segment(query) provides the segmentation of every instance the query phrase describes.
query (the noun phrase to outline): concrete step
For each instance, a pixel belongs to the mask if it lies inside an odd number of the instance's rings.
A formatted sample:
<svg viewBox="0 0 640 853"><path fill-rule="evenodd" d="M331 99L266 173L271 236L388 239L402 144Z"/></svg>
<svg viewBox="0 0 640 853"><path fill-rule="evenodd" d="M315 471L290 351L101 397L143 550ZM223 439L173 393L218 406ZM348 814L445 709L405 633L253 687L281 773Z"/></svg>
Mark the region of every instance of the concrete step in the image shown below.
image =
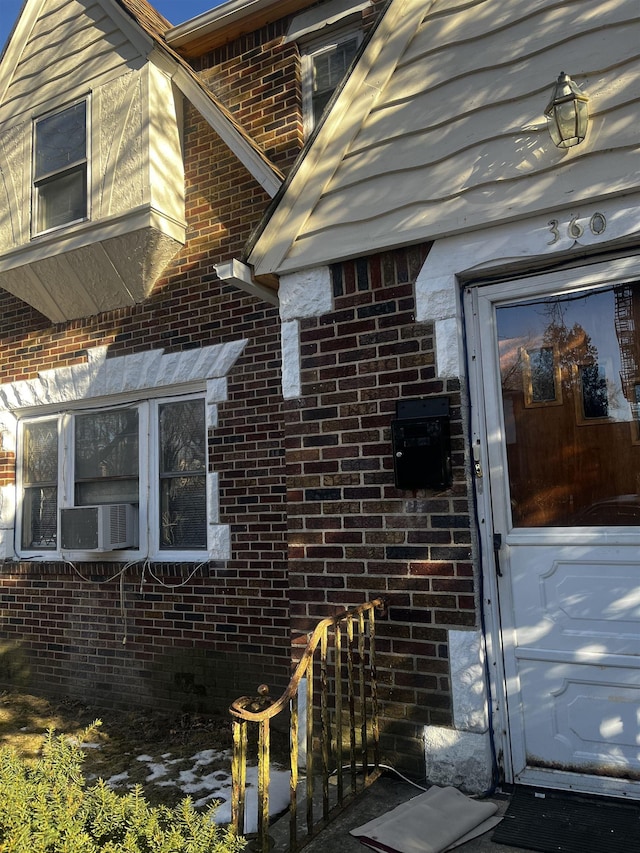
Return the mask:
<svg viewBox="0 0 640 853"><path fill-rule="evenodd" d="M385 773L317 835L304 849L304 853L364 853L370 849L361 843L358 838L350 835L350 830L360 826L418 795L420 790L392 774ZM491 831L455 848L456 853L528 853L522 848L516 848L491 841ZM498 805L498 813L502 813L506 810L509 800L509 793L498 793L490 799Z"/></svg>

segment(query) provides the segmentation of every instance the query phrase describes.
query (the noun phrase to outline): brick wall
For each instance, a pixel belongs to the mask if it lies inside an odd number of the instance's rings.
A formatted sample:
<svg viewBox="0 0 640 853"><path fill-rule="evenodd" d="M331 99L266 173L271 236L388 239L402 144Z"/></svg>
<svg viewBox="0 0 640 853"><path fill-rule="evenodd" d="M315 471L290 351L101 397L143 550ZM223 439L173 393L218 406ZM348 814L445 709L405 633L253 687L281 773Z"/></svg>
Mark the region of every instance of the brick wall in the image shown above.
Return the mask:
<svg viewBox="0 0 640 853"><path fill-rule="evenodd" d="M209 437L209 464L220 476L220 522L231 526L232 559L208 565L190 576L192 566L131 567L120 581L113 566L56 564L10 563L0 573L0 684L81 697L112 705L135 703L216 710L266 680L276 692L289 675L290 614L296 631L303 631L333 610L382 594L389 606L378 633L385 756L417 775L422 772L421 728L425 723L444 724L451 722L447 629L472 626L475 619L468 507L463 470L459 388L435 376L433 329L413 320L413 282L428 249L421 247L334 267L335 311L327 317L302 321L303 398L282 404L280 388L280 346L278 310L218 281L212 265L239 255L269 202L264 192L194 110L187 106L185 117L187 245L170 265L145 304L56 327L12 296L0 292L0 383L30 378L41 370L83 362L87 348L107 345L110 357L157 348L176 351L245 338L248 344L228 378L228 400L219 406L219 424ZM293 164L302 142L298 59L295 46L281 44L287 22L279 22L202 58L201 72L208 85L284 172ZM453 410L454 487L441 494L399 492L394 488L389 429L398 398L449 395ZM14 456L5 448L0 457L1 483L13 482Z"/></svg>
<svg viewBox="0 0 640 853"><path fill-rule="evenodd" d="M283 40L287 30L289 19L281 19L201 57L196 64L200 75L214 94L278 168L285 172L291 167L303 143L302 108L300 85L300 65L297 47L294 43L285 44Z"/></svg>
<svg viewBox="0 0 640 853"><path fill-rule="evenodd" d="M0 682L48 692L63 692L114 704L134 701L215 710L264 681L283 687L289 674L289 640L286 565L286 494L283 455L278 310L222 284L196 267L180 280L181 299L163 282L148 303L131 311L74 322L65 328L23 322L20 330L4 328L0 350L3 382L34 375L39 370L82 361L86 350L97 343L109 345L109 353L121 355L156 347L174 350L246 338L246 348L228 378L228 401L218 405L218 427L210 433L210 466L220 477L220 523L231 525L232 560L207 565L187 581L192 566L157 565L151 568L158 581L136 565L126 572L121 587L113 566L78 565L78 575L62 563L7 563L3 566L0 633ZM4 484L14 482L13 453L5 451L1 471ZM32 341L17 361L12 356L18 339Z"/></svg>
<svg viewBox="0 0 640 853"><path fill-rule="evenodd" d="M206 565L190 577L192 565L133 566L119 580L114 565L78 565L78 573L64 563L5 563L0 578L0 684L87 698L106 704L161 704L167 707L218 710L266 680L276 691L288 681L290 653L288 586L286 567L286 494L280 373L280 343L278 310L219 281L212 265L239 255L270 199L192 107L186 106L185 119L187 243L142 305L56 326L11 295L0 292L0 383L33 377L41 370L84 362L88 348L108 345L108 357L161 348L170 353L245 338L248 344L228 377L228 400L218 406L218 427L210 432L209 461L220 483L220 523L231 526L231 560ZM291 164L300 149L300 112L295 103L298 65L287 66L292 48L280 50L278 33L272 33L264 50L255 51L245 38L230 48L234 61L203 72L282 169ZM13 483L15 461L9 447L0 454L0 477L4 485Z"/></svg>
<svg viewBox="0 0 640 853"><path fill-rule="evenodd" d="M424 774L422 729L425 724L448 725L452 723L447 638L447 629L473 627L476 619L471 553L470 515L464 461L459 382L441 380L436 376L433 325L415 323L413 284L429 248L422 246L337 265L332 270L334 309L331 314L301 321L302 397L286 403L286 423L291 603L293 630L306 631L319 618L380 595L387 601L387 614L378 623L379 672L384 758L418 776ZM449 398L452 416L453 486L445 491L400 492L394 485L390 430L397 400L445 395Z"/></svg>

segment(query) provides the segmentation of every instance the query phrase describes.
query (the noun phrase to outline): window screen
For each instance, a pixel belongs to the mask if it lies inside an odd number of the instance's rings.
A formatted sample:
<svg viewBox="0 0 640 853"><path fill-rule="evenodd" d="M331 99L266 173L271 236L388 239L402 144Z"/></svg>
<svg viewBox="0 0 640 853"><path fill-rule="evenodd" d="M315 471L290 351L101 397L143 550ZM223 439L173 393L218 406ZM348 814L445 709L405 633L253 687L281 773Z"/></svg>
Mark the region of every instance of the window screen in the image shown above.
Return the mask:
<svg viewBox="0 0 640 853"><path fill-rule="evenodd" d="M312 107L314 124L318 122L335 89L342 81L357 51L358 45L358 38L354 36L350 38L319 51L312 56L313 76Z"/></svg>
<svg viewBox="0 0 640 853"><path fill-rule="evenodd" d="M80 506L114 503L137 503L139 499L138 476L138 411L134 408L128 408L77 415L75 419L75 505Z"/></svg>

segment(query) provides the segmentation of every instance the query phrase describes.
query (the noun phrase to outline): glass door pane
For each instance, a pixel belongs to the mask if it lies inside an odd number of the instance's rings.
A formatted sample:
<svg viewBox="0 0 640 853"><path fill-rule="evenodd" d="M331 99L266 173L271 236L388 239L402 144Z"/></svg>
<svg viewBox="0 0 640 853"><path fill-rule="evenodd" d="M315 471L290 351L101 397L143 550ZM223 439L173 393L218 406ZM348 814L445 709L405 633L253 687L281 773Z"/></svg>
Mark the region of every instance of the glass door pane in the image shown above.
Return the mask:
<svg viewBox="0 0 640 853"><path fill-rule="evenodd" d="M636 283L603 287L559 296L543 297L498 307L496 313L511 511L514 526L521 527L640 524L640 350L637 330L640 326L640 286Z"/></svg>

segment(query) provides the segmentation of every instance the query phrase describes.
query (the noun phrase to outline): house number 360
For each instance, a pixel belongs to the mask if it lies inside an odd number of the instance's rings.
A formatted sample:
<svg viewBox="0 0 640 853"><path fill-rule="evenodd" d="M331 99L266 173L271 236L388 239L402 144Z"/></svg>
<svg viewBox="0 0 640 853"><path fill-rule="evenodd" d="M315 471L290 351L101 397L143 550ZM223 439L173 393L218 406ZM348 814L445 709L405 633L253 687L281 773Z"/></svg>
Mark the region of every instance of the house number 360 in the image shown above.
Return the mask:
<svg viewBox="0 0 640 853"><path fill-rule="evenodd" d="M604 233L606 229L606 219L603 213L597 212L591 216L587 227L593 235L598 236ZM579 239L584 233L585 228L579 221L579 217L573 217L566 226L566 233L569 238L574 239ZM562 238L561 227L559 220L553 219L547 223L553 238L546 244L553 245Z"/></svg>

